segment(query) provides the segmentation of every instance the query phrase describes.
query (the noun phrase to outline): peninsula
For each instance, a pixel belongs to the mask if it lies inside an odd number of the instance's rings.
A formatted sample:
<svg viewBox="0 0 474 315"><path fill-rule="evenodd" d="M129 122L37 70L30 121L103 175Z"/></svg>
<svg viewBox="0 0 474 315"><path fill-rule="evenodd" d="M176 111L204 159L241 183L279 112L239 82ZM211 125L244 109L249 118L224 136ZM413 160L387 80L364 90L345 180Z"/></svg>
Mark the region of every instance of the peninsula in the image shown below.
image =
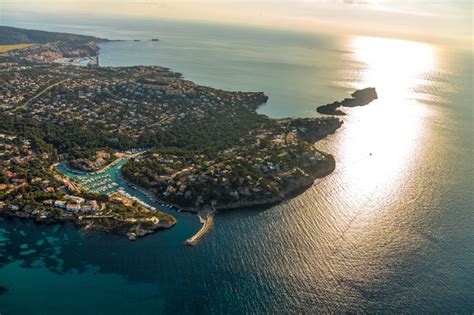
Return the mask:
<svg viewBox="0 0 474 315"><path fill-rule="evenodd" d="M231 92L198 85L182 78L180 74L159 66L114 67L80 66L70 64L68 58L95 58L99 52L97 44L106 40L87 36L42 32L0 27L0 44L30 44L23 49L11 50L0 55L0 162L2 166L0 177L0 213L9 216L32 218L37 221L51 223L69 220L87 228L128 235L134 238L176 224L173 217L156 210L151 210L118 193L103 195L86 191L57 172L53 166L61 161L73 168L89 172L94 172L113 162L121 152L139 150L144 153L131 157L122 168L124 178L138 186L151 191L157 200L190 211L209 211L276 204L309 188L316 179L327 175L335 169L334 157L316 148L315 142L333 133L342 125L342 121L335 117L273 119L257 113L256 109L268 99L263 92Z"/></svg>

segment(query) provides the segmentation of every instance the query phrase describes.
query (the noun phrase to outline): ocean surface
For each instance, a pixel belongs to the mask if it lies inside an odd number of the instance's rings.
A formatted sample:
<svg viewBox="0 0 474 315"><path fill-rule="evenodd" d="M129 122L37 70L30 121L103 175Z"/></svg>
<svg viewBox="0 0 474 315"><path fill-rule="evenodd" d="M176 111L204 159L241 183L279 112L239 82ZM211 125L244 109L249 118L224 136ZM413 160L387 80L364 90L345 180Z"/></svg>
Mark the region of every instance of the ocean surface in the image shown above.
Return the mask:
<svg viewBox="0 0 474 315"><path fill-rule="evenodd" d="M474 246L473 57L471 52L453 51L446 47L396 40L366 37L338 37L273 30L146 20L131 21L38 17L27 20L5 18L1 23L24 27L89 34L115 39L140 39L140 42L126 41L101 44L100 64L104 66L161 65L182 73L184 77L197 83L223 89L265 92L271 100L258 111L272 117L317 117L316 106L346 97L356 88L375 86L380 98L368 106L347 110L343 127L335 134L316 144L319 148L333 154L337 162L335 172L317 182L304 193L282 204L266 209L251 209L218 213L212 230L193 248L182 243L199 229L198 217L177 212L178 223L174 228L131 242L124 237L95 232L78 231L71 224L48 226L38 225L28 221L0 219L0 285L6 289L0 295L0 314L110 314L202 313L211 314L349 312L474 313ZM159 42L148 41L158 36Z"/></svg>

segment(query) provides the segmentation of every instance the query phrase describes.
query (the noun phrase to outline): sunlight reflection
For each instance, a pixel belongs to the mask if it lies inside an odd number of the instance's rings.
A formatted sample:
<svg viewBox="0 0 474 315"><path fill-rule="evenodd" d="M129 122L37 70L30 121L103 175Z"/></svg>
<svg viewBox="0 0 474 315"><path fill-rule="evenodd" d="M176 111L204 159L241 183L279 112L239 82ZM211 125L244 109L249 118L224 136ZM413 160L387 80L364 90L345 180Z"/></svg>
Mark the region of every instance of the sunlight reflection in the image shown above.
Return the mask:
<svg viewBox="0 0 474 315"><path fill-rule="evenodd" d="M409 41L364 37L358 37L352 43L355 59L361 66L359 80L354 88L376 87L379 96L378 100L363 108L351 109L347 119L348 125L343 138L339 153L345 161L346 167L342 174L344 182L349 185L348 190L352 197L357 196L363 204L369 199L374 205L397 200L391 195L397 193L406 181L417 154L417 147L421 144L423 121L428 112L425 105L418 102L420 95L415 91L431 83L426 78L435 66L434 49L428 45Z"/></svg>
<svg viewBox="0 0 474 315"><path fill-rule="evenodd" d="M352 44L356 59L368 66L363 73L362 85L367 84L372 84L376 85L377 89L387 100L394 101L410 99L415 96L413 92L419 85L424 84L428 73L433 67L435 62L434 57L434 50L430 45L409 41L367 37L357 37Z"/></svg>

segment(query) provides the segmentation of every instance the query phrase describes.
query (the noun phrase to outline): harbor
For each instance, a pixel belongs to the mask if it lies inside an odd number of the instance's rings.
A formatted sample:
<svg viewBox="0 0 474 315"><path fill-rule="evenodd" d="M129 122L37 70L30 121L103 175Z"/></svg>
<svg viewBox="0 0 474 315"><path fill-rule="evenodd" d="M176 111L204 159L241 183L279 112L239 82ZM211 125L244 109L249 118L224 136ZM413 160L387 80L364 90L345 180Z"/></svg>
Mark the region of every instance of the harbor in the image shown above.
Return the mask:
<svg viewBox="0 0 474 315"><path fill-rule="evenodd" d="M72 169L63 163L57 164L56 170L62 174L73 184L77 187L94 193L103 194L110 196L117 194L131 200L139 203L146 208L152 210L159 210L172 215L176 217L179 224L182 219L189 221L189 217L194 216L189 209L180 209L174 205L161 202L155 199L151 192L126 181L123 177L120 170L125 163L131 158L129 157L123 157L118 159L100 171L88 173ZM202 225L200 229L192 236L185 240L185 245L196 245L199 240L208 232L213 222L213 212L207 213L198 213L199 221Z"/></svg>
<svg viewBox="0 0 474 315"><path fill-rule="evenodd" d="M130 159L128 158L120 158L115 161L105 168L97 172L86 173L71 169L64 164L59 164L56 169L75 183L82 189L95 193L108 195L117 194L121 195L131 200L139 203L150 210L165 209L171 210L173 206L156 203L151 193L143 189L125 181L120 172L121 167Z"/></svg>

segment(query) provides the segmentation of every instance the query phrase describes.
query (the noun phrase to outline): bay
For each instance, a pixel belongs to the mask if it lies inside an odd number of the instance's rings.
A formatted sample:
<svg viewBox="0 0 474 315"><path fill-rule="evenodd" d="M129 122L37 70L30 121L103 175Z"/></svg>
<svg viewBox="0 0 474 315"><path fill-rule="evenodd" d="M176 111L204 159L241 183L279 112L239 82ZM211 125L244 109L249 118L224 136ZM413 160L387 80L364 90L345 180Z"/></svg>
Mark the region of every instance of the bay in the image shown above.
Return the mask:
<svg viewBox="0 0 474 315"><path fill-rule="evenodd" d="M26 221L0 219L0 284L7 289L0 297L0 310L5 313L82 313L86 312L126 314L187 313L281 313L327 311L472 313L474 309L474 279L473 144L472 53L420 43L368 37L331 36L274 30L163 21L72 20L65 26L61 20L38 20L34 22L18 21L17 26L84 33L112 38L143 40L101 44L101 66L161 65L182 73L184 77L197 83L223 89L265 92L271 99L258 112L277 118L290 116L317 117L315 107L345 97L356 88L376 86L380 99L365 107L349 109L341 130L316 145L334 155L338 164L335 172L317 182L300 196L268 209L250 209L220 213L211 232L194 248L185 247L182 242L199 228L197 217L183 214L175 228L132 242L123 237L93 232L82 232L69 225L42 226ZM157 36L160 42L148 41Z"/></svg>

